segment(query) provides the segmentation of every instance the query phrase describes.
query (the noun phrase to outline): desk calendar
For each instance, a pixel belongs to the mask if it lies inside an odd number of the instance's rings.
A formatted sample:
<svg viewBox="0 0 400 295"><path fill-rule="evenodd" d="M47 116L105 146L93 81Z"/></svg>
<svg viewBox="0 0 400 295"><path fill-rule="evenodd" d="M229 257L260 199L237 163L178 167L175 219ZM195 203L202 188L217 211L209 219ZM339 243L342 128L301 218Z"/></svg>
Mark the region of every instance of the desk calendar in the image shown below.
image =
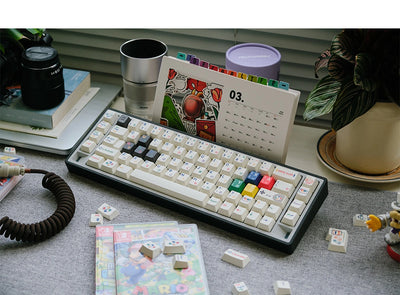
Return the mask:
<svg viewBox="0 0 400 295"><path fill-rule="evenodd" d="M177 58L166 56L162 60L154 104L153 121L157 122L170 127L217 142L231 148L238 149L263 158L281 163L285 162L289 139L299 99L300 92L292 89L283 89L239 78L247 75L239 73L238 77L217 70L215 66L201 66Z"/></svg>

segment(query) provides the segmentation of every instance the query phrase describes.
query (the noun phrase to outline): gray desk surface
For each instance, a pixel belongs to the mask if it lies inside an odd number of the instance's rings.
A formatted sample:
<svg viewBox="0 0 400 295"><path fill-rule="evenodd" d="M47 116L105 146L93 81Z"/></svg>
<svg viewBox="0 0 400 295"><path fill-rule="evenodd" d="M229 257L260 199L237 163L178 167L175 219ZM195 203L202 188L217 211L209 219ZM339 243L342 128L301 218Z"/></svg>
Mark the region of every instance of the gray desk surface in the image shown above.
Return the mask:
<svg viewBox="0 0 400 295"><path fill-rule="evenodd" d="M231 294L232 283L243 281L247 284L252 295L274 294L273 287L274 280L286 280L290 282L293 294L399 294L400 264L388 257L383 239L386 230L371 234L366 228L354 227L351 218L358 213L384 213L390 209L390 204L395 198L395 193L329 182L329 194L293 255L287 255L267 247L223 231L218 228L155 205L77 175L69 173L64 163L64 157L30 150L18 149L18 154L25 157L27 167L44 169L54 172L64 178L74 191L77 207L75 215L68 227L57 235L46 241L36 244L25 244L0 237L0 294L12 295L17 294L94 294L95 286L94 276L95 264L95 229L88 226L90 216L104 201L119 209L120 215L112 223L125 223L175 220L181 223L194 223L198 225L200 237L211 294ZM40 186L42 175L28 174L20 183L0 204L0 217L6 215L18 221L26 223L36 222L49 216L54 212L56 204L51 194ZM349 231L349 242L347 254L327 251L328 243L324 238L330 226ZM251 262L242 269L221 261L222 254L229 247L249 255Z"/></svg>

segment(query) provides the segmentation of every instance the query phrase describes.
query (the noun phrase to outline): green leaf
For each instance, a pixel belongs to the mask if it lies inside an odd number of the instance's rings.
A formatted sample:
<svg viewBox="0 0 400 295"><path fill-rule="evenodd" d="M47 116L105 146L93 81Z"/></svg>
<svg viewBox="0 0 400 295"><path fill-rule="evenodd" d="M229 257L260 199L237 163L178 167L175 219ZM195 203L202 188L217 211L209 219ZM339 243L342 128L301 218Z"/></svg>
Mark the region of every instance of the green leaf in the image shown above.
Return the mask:
<svg viewBox="0 0 400 295"><path fill-rule="evenodd" d="M321 54L315 63L314 67L315 77L318 78L318 72L322 69L327 68L328 63L331 56L330 50L326 50Z"/></svg>
<svg viewBox="0 0 400 295"><path fill-rule="evenodd" d="M364 53L360 53L356 55L356 63L354 69L354 84L361 87L364 90L370 92L375 91L377 87L377 83L376 78L375 80L373 76L374 72L374 63L373 59L370 54Z"/></svg>
<svg viewBox="0 0 400 295"><path fill-rule="evenodd" d="M305 110L302 117L306 120L310 120L317 117L327 114L331 112L336 99L341 87L341 83L335 80L331 76L326 76L319 81L308 97L305 104Z"/></svg>
<svg viewBox="0 0 400 295"><path fill-rule="evenodd" d="M355 61L354 59L355 57L353 53L354 52L355 52L353 41L351 37L344 31L336 35L332 41L330 50L332 55L337 55L342 58L352 63L356 62Z"/></svg>
<svg viewBox="0 0 400 295"><path fill-rule="evenodd" d="M376 97L375 92L368 92L364 91L350 80L346 83L344 83L334 105L332 115L332 128L337 131L353 121L355 119L360 116L366 112L374 105L376 101Z"/></svg>
<svg viewBox="0 0 400 295"><path fill-rule="evenodd" d="M341 82L348 78L353 76L354 71L353 68L354 66L346 60L336 55L335 55L330 58L330 59L328 63L328 71L330 76L336 80Z"/></svg>

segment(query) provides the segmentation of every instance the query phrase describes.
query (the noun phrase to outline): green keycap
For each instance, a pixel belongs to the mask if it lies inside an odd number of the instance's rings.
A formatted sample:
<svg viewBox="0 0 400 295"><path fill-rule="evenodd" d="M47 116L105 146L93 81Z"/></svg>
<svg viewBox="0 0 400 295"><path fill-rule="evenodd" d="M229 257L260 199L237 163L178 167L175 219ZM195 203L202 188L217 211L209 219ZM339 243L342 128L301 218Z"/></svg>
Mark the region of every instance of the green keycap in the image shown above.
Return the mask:
<svg viewBox="0 0 400 295"><path fill-rule="evenodd" d="M242 192L246 185L246 184L243 180L239 179L234 179L230 186L229 187L229 191L233 191L232 190L240 193Z"/></svg>

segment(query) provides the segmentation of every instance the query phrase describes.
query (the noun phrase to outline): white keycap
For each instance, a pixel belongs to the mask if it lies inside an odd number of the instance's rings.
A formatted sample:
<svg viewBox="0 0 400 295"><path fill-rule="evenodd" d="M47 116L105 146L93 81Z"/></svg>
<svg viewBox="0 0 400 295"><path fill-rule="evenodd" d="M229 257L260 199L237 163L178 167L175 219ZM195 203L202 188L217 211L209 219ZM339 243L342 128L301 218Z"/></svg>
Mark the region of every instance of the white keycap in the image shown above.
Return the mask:
<svg viewBox="0 0 400 295"><path fill-rule="evenodd" d="M114 174L116 170L119 165L120 164L116 161L110 160L111 159L106 159L102 164L100 168L101 170L111 174Z"/></svg>
<svg viewBox="0 0 400 295"><path fill-rule="evenodd" d="M209 156L210 154L211 158L218 159L220 159L222 155L223 151L223 148L221 146L213 145L215 144L211 145L211 147L209 151Z"/></svg>
<svg viewBox="0 0 400 295"><path fill-rule="evenodd" d="M173 157L169 163L168 162L168 167L175 170L179 170L183 164L182 160L178 158Z"/></svg>
<svg viewBox="0 0 400 295"><path fill-rule="evenodd" d="M169 162L171 161L171 157L167 154L161 153L156 162L158 164L165 165L163 166L168 166Z"/></svg>
<svg viewBox="0 0 400 295"><path fill-rule="evenodd" d="M260 167L259 171L263 176L266 175L271 176L274 170L274 165L272 163L268 162L263 162Z"/></svg>
<svg viewBox="0 0 400 295"><path fill-rule="evenodd" d="M192 177L188 183L188 187L189 187L196 190L200 190L201 187L203 183L202 179L197 177Z"/></svg>
<svg viewBox="0 0 400 295"><path fill-rule="evenodd" d="M211 183L212 182L205 181L202 185L200 189L200 191L205 193L209 196L211 196L216 187L215 184Z"/></svg>
<svg viewBox="0 0 400 295"><path fill-rule="evenodd" d="M248 172L247 168L243 167L238 167L235 171L232 176L232 178L236 178L238 179L245 180L248 174Z"/></svg>
<svg viewBox="0 0 400 295"><path fill-rule="evenodd" d="M287 182L281 180L277 180L274 185L272 189L272 191L282 194L290 198L294 190L294 186L291 184Z"/></svg>
<svg viewBox="0 0 400 295"><path fill-rule="evenodd" d="M191 138L188 138L185 142L184 146L189 150L195 150L196 147L199 141L198 140L198 139L190 137Z"/></svg>
<svg viewBox="0 0 400 295"><path fill-rule="evenodd" d="M177 177L179 174L179 172L177 170L169 168L167 168L163 177L167 180L170 181L174 181Z"/></svg>
<svg viewBox="0 0 400 295"><path fill-rule="evenodd" d="M184 162L182 166L180 167L180 171L187 174L192 174L192 173L195 168L195 167L192 163L188 162Z"/></svg>
<svg viewBox="0 0 400 295"><path fill-rule="evenodd" d="M110 133L110 134L119 138L120 139L124 140L126 137L128 133L128 129L120 126L118 125L114 125L111 130Z"/></svg>
<svg viewBox="0 0 400 295"><path fill-rule="evenodd" d="M197 160L199 156L199 155L196 151L192 150L189 150L184 157L184 161L191 163L195 163Z"/></svg>
<svg viewBox="0 0 400 295"><path fill-rule="evenodd" d="M105 160L105 158L99 155L93 154L93 155L89 157L88 161L86 163L87 165L95 168L100 169L101 165Z"/></svg>
<svg viewBox="0 0 400 295"><path fill-rule="evenodd" d="M262 216L260 213L254 211L250 211L246 218L244 222L249 225L256 227L260 221Z"/></svg>
<svg viewBox="0 0 400 295"><path fill-rule="evenodd" d="M293 211L300 215L301 215L305 207L305 203L304 202L297 199L294 199L292 203L290 205L289 210Z"/></svg>
<svg viewBox="0 0 400 295"><path fill-rule="evenodd" d="M255 202L255 199L251 197L247 196L243 196L240 200L239 202L239 206L241 206L247 209L248 210L250 210Z"/></svg>
<svg viewBox="0 0 400 295"><path fill-rule="evenodd" d="M89 139L93 141L97 144L103 139L104 135L103 133L98 130L94 130L89 137Z"/></svg>
<svg viewBox="0 0 400 295"><path fill-rule="evenodd" d="M332 234L331 238L329 243L328 250L338 252L346 253L347 251L348 238L348 234L347 231L343 230L339 232L336 232L339 234Z"/></svg>
<svg viewBox="0 0 400 295"><path fill-rule="evenodd" d="M207 172L208 172L206 168L199 166L198 166L193 170L192 175L199 178L204 179L207 174Z"/></svg>
<svg viewBox="0 0 400 295"><path fill-rule="evenodd" d="M89 226L95 226L99 224L103 224L103 216L100 214L91 214L90 220L89 222Z"/></svg>
<svg viewBox="0 0 400 295"><path fill-rule="evenodd" d="M132 155L128 153L124 152L122 152L118 157L117 161L121 164L128 165L130 160L132 159Z"/></svg>
<svg viewBox="0 0 400 295"><path fill-rule="evenodd" d="M299 214L293 211L289 210L285 213L285 214L282 219L282 223L283 223L290 226L295 226L299 218Z"/></svg>
<svg viewBox="0 0 400 295"><path fill-rule="evenodd" d="M223 163L220 159L214 158L213 158L208 166L208 169L211 170L218 172L221 170Z"/></svg>
<svg viewBox="0 0 400 295"><path fill-rule="evenodd" d="M151 172L152 170L155 166L156 165L152 162L147 160L145 161L137 168L146 172Z"/></svg>
<svg viewBox="0 0 400 295"><path fill-rule="evenodd" d="M199 141L199 142L196 149L199 154L208 154L209 149L210 151L211 145L209 142L204 141Z"/></svg>
<svg viewBox="0 0 400 295"><path fill-rule="evenodd" d="M222 203L222 200L214 196L210 198L206 204L205 208L211 211L216 212L217 212L220 207Z"/></svg>
<svg viewBox="0 0 400 295"><path fill-rule="evenodd" d="M248 159L247 155L240 153L239 152L233 160L233 164L238 167L246 167L248 160Z"/></svg>
<svg viewBox="0 0 400 295"><path fill-rule="evenodd" d="M151 174L158 176L162 176L165 172L167 168L165 166L158 164L156 164L151 171Z"/></svg>
<svg viewBox="0 0 400 295"><path fill-rule="evenodd" d="M219 178L220 178L220 174L215 171L211 170L209 170L205 176L205 180L213 183L216 184Z"/></svg>
<svg viewBox="0 0 400 295"><path fill-rule="evenodd" d="M288 200L289 199L285 196L277 193L263 188L259 190L255 198L256 200L260 200L264 201L268 204L272 204L280 207L281 208L282 208L287 204Z"/></svg>
<svg viewBox="0 0 400 295"><path fill-rule="evenodd" d="M198 191L176 183L174 181L170 181L161 177L155 176L149 173L138 170L134 170L130 176L130 180L134 182L162 193L169 195L186 202L191 203L198 206L204 207L208 200L208 196L204 193Z"/></svg>
<svg viewBox="0 0 400 295"><path fill-rule="evenodd" d="M165 131L162 135L162 137L161 135L162 140L167 141L172 141L175 136L176 136L176 132L175 132L171 130L165 130Z"/></svg>
<svg viewBox="0 0 400 295"><path fill-rule="evenodd" d="M250 295L249 291L245 283L244 282L240 282L238 283L234 283L233 286L232 291L233 295Z"/></svg>
<svg viewBox="0 0 400 295"><path fill-rule="evenodd" d="M176 269L185 269L189 267L189 261L187 255L181 255L175 254L172 261L173 263L173 268Z"/></svg>
<svg viewBox="0 0 400 295"><path fill-rule="evenodd" d="M264 214L268 206L268 204L264 201L260 200L256 200L255 204L253 205L252 210L261 214L261 215L265 215Z"/></svg>
<svg viewBox="0 0 400 295"><path fill-rule="evenodd" d="M368 216L369 215L363 214L357 214L353 216L353 226L358 226L362 227L366 226L366 224L365 222L369 219Z"/></svg>
<svg viewBox="0 0 400 295"><path fill-rule="evenodd" d="M120 151L114 148L103 145L101 145L96 148L95 153L99 155L112 160L116 160L120 154Z"/></svg>
<svg viewBox="0 0 400 295"><path fill-rule="evenodd" d="M261 161L259 159L252 157L251 157L248 162L246 166L249 171L258 171L261 165Z"/></svg>
<svg viewBox="0 0 400 295"><path fill-rule="evenodd" d="M190 174L187 174L182 172L180 173L179 173L176 179L176 182L179 184L184 185L186 186L189 182L191 178Z"/></svg>
<svg viewBox="0 0 400 295"><path fill-rule="evenodd" d="M275 220L277 220L279 216L282 211L283 210L279 207L275 205L271 204L267 209L265 213L265 215L272 217Z"/></svg>
<svg viewBox="0 0 400 295"><path fill-rule="evenodd" d="M183 134L178 133L178 135L177 133L173 140L173 143L176 145L183 145L183 144L186 140L186 136Z"/></svg>
<svg viewBox="0 0 400 295"><path fill-rule="evenodd" d="M235 154L233 150L228 149L224 149L223 154L222 152L221 160L226 163L230 163L234 161L233 160L235 156Z"/></svg>
<svg viewBox="0 0 400 295"><path fill-rule="evenodd" d="M292 184L296 187L301 178L301 175L297 172L288 168L279 166L277 166L274 171L272 175L275 179L284 181Z"/></svg>
<svg viewBox="0 0 400 295"><path fill-rule="evenodd" d="M290 295L291 293L291 289L290 285L288 281L278 280L279 281L275 281L273 286L275 294L276 295Z"/></svg>
<svg viewBox="0 0 400 295"><path fill-rule="evenodd" d="M146 256L147 256L153 259L160 255L162 251L160 247L158 245L151 241L147 241L140 247L139 252Z"/></svg>
<svg viewBox="0 0 400 295"><path fill-rule="evenodd" d="M227 201L224 201L218 211L218 213L225 216L230 217L232 213L236 206L232 203Z"/></svg>
<svg viewBox="0 0 400 295"><path fill-rule="evenodd" d="M301 186L297 192L295 198L300 200L307 204L309 200L312 195L312 194L309 188L302 186Z"/></svg>
<svg viewBox="0 0 400 295"><path fill-rule="evenodd" d="M138 141L140 137L141 136L139 132L135 130L131 130L127 135L126 137L126 141L131 142L135 144L137 144Z"/></svg>
<svg viewBox="0 0 400 295"><path fill-rule="evenodd" d="M156 150L158 152L160 152L163 145L164 144L162 140L158 138L154 138L151 142L149 146L149 149Z"/></svg>
<svg viewBox="0 0 400 295"><path fill-rule="evenodd" d="M115 143L119 140L116 136L111 135L107 135L104 139L102 143L103 144L107 146L113 147Z"/></svg>
<svg viewBox="0 0 400 295"><path fill-rule="evenodd" d="M149 135L151 135L152 138L160 138L164 131L164 128L160 126L153 126L153 127Z"/></svg>
<svg viewBox="0 0 400 295"><path fill-rule="evenodd" d="M232 180L230 176L225 175L221 175L219 179L218 180L216 185L218 186L227 187L225 188L229 187L232 182Z"/></svg>
<svg viewBox="0 0 400 295"><path fill-rule="evenodd" d="M141 124L141 121L139 119L133 118L132 119L129 123L128 126L129 131L130 130L134 130L138 131Z"/></svg>
<svg viewBox="0 0 400 295"><path fill-rule="evenodd" d="M196 165L207 168L208 166L211 161L211 159L208 155L202 154L201 153L196 162Z"/></svg>
<svg viewBox="0 0 400 295"><path fill-rule="evenodd" d="M221 200L222 201L224 201L225 200L227 195L228 195L229 191L226 187L220 186L218 186L214 191L213 196Z"/></svg>
<svg viewBox="0 0 400 295"><path fill-rule="evenodd" d="M116 169L115 174L115 175L121 177L125 179L128 179L129 175L133 170L133 168L124 164L122 164Z"/></svg>
<svg viewBox="0 0 400 295"><path fill-rule="evenodd" d="M130 166L135 169L139 168L142 164L145 161L141 158L136 156L132 156L134 157L129 161L129 166Z"/></svg>
<svg viewBox="0 0 400 295"><path fill-rule="evenodd" d="M236 206L237 206L239 202L242 197L243 196L239 193L235 191L230 191L227 196L226 199L226 201L230 202Z"/></svg>
<svg viewBox="0 0 400 295"><path fill-rule="evenodd" d="M265 231L270 232L275 224L275 220L271 217L267 216L263 216L260 221L257 227Z"/></svg>
<svg viewBox="0 0 400 295"><path fill-rule="evenodd" d="M163 147L162 145L160 153L161 152L165 154L170 155L174 152L175 147L172 143L168 142L164 142Z"/></svg>
<svg viewBox="0 0 400 295"><path fill-rule="evenodd" d="M119 211L115 208L111 206L106 203L104 203L97 209L97 213L101 214L103 217L109 220L112 220L119 215Z"/></svg>
<svg viewBox="0 0 400 295"><path fill-rule="evenodd" d="M93 141L91 140L87 140L80 146L80 150L86 153L90 153L95 149L96 145L97 144Z"/></svg>
<svg viewBox="0 0 400 295"><path fill-rule="evenodd" d="M144 122L140 125L139 130L139 131L143 134L149 135L150 134L152 130L154 125L148 122Z"/></svg>
<svg viewBox="0 0 400 295"><path fill-rule="evenodd" d="M165 240L164 243L163 253L166 254L181 254L185 253L185 247L183 241L179 240Z"/></svg>
<svg viewBox="0 0 400 295"><path fill-rule="evenodd" d="M304 179L302 186L308 187L310 189L311 193L314 191L318 184L318 180L314 177L309 175Z"/></svg>
<svg viewBox="0 0 400 295"><path fill-rule="evenodd" d="M113 123L115 122L118 116L118 115L115 111L109 110L107 110L104 114L103 116L103 120L108 122Z"/></svg>
<svg viewBox="0 0 400 295"><path fill-rule="evenodd" d="M172 154L172 156L180 159L183 159L186 153L186 148L185 148L182 146L177 146L174 150Z"/></svg>
<svg viewBox="0 0 400 295"><path fill-rule="evenodd" d="M248 255L241 253L238 251L231 249L229 249L225 251L223 255L222 260L229 263L242 268L246 266L248 264L250 260L248 256Z"/></svg>
<svg viewBox="0 0 400 295"><path fill-rule="evenodd" d="M221 169L221 174L229 176L232 176L236 169L236 167L231 163L225 163Z"/></svg>
<svg viewBox="0 0 400 295"><path fill-rule="evenodd" d="M246 208L239 206L232 211L231 218L237 220L241 222L243 222L246 217L248 213L248 210Z"/></svg>
<svg viewBox="0 0 400 295"><path fill-rule="evenodd" d="M347 231L345 230L334 228L329 228L328 232L326 236L326 240L329 241L330 241L333 235L343 235L347 234Z"/></svg>
<svg viewBox="0 0 400 295"><path fill-rule="evenodd" d="M110 123L105 121L102 121L97 124L96 129L97 130L104 134L108 132L108 131L111 127L111 124Z"/></svg>

